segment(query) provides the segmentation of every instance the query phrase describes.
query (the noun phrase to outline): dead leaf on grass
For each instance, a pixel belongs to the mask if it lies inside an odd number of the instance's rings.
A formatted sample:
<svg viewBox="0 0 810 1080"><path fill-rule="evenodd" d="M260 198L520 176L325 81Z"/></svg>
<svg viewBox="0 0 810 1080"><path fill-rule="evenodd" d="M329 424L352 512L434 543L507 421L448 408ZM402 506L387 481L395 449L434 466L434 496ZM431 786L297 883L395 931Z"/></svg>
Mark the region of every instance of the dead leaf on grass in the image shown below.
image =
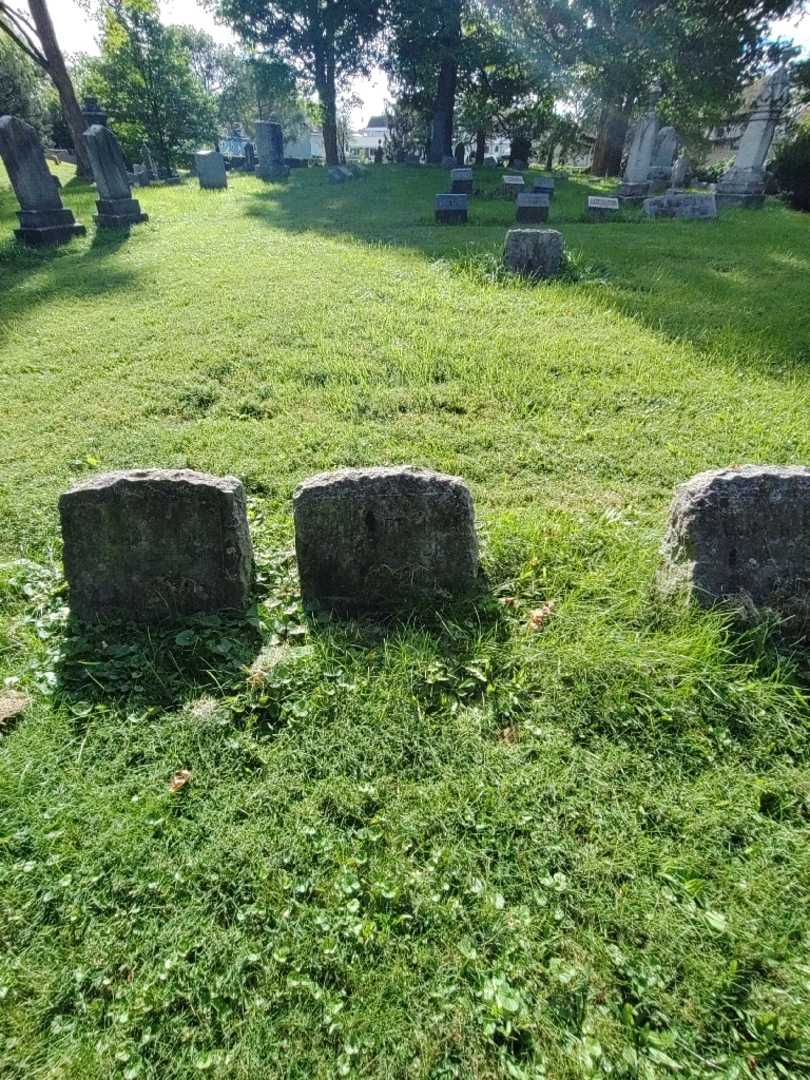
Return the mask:
<svg viewBox="0 0 810 1080"><path fill-rule="evenodd" d="M528 627L533 632L541 631L553 613L555 606L555 601L550 601L540 607L531 611L529 616Z"/></svg>
<svg viewBox="0 0 810 1080"><path fill-rule="evenodd" d="M0 690L0 731L11 723L9 722L20 716L30 704L31 700L27 694L11 689Z"/></svg>
<svg viewBox="0 0 810 1080"><path fill-rule="evenodd" d="M187 784L191 778L192 774L191 770L187 769L183 769L174 774L170 782L169 789L170 793L175 793L182 789Z"/></svg>

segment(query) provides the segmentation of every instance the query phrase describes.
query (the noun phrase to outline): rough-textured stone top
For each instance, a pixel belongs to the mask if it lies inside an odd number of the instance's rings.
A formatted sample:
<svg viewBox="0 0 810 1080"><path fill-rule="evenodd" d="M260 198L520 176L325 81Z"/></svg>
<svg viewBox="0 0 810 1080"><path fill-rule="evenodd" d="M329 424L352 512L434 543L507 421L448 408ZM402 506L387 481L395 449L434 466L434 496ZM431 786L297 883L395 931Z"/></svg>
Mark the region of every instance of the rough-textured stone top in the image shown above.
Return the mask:
<svg viewBox="0 0 810 1080"><path fill-rule="evenodd" d="M380 466L367 468L348 468L314 475L298 485L293 496L294 502L303 497L353 498L372 492L378 497L398 497L404 494L427 496L433 491L437 497L445 497L448 489L455 490L466 499L469 495L469 490L462 478L415 466Z"/></svg>
<svg viewBox="0 0 810 1080"><path fill-rule="evenodd" d="M165 481L184 482L190 485L203 485L215 487L221 491L231 494L242 491L242 483L238 478L230 475L222 477L187 469L138 469L134 470L119 470L92 476L73 485L67 494L72 494L83 490L98 491L123 483L153 483L157 481Z"/></svg>

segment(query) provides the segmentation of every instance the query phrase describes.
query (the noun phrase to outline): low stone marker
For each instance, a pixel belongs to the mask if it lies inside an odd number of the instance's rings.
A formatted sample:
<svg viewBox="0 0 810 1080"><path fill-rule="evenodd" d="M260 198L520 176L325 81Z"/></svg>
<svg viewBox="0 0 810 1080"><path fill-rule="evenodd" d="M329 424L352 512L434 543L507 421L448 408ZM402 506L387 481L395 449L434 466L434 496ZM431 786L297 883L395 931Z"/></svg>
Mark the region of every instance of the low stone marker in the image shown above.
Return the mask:
<svg viewBox="0 0 810 1080"><path fill-rule="evenodd" d="M510 229L506 235L504 258L504 265L511 271L525 276L540 279L551 278L560 272L564 251L564 243L562 234L555 230L545 229Z"/></svg>
<svg viewBox="0 0 810 1080"><path fill-rule="evenodd" d="M96 203L98 213L93 219L98 228L127 228L131 225L147 221L149 216L142 212L138 200L132 198L129 176L120 146L113 132L105 126L94 123L84 134L85 141L99 198Z"/></svg>
<svg viewBox="0 0 810 1080"><path fill-rule="evenodd" d="M502 193L506 198L514 199L519 192L524 190L525 186L525 182L523 176L504 175L502 183Z"/></svg>
<svg viewBox="0 0 810 1080"><path fill-rule="evenodd" d="M473 192L473 168L465 167L452 169L450 174L451 178L451 193L456 194L466 194L471 195Z"/></svg>
<svg viewBox="0 0 810 1080"><path fill-rule="evenodd" d="M346 612L354 610L384 610L468 594L476 587L479 565L472 496L461 479L424 469L405 466L344 470L318 475L303 482L294 493L293 506L298 566L304 604L310 607Z"/></svg>
<svg viewBox="0 0 810 1080"><path fill-rule="evenodd" d="M618 198L613 197L589 196L587 200L587 214L590 219L594 221L605 221L619 214L620 208L620 202Z"/></svg>
<svg viewBox="0 0 810 1080"><path fill-rule="evenodd" d="M757 609L769 609L810 628L810 467L747 465L705 472L694 477L678 488L670 510L668 531L662 549L664 562L658 581L666 595L683 590L703 608L729 599Z"/></svg>
<svg viewBox="0 0 810 1080"><path fill-rule="evenodd" d="M552 199L555 191L555 179L548 177L542 177L534 182L532 189L532 193L543 193L548 194L550 199Z"/></svg>
<svg viewBox="0 0 810 1080"><path fill-rule="evenodd" d="M57 180L48 170L43 148L35 129L15 116L3 116L0 120L0 153L20 207L18 214L20 228L15 231L15 236L29 246L35 247L56 245L85 234L85 226L76 222L72 210L63 207Z"/></svg>
<svg viewBox="0 0 810 1080"><path fill-rule="evenodd" d="M347 179L351 179L351 174L347 177L344 171L338 167L331 167L328 171L328 179L330 183L337 184L345 183Z"/></svg>
<svg viewBox="0 0 810 1080"><path fill-rule="evenodd" d="M531 193L521 192L517 194L516 219L517 223L542 223L548 220L550 201L548 193Z"/></svg>
<svg viewBox="0 0 810 1080"><path fill-rule="evenodd" d="M668 192L665 194L645 199L643 203L643 209L646 214L655 218L702 220L713 219L717 217L717 207L715 194L680 193Z"/></svg>
<svg viewBox="0 0 810 1080"><path fill-rule="evenodd" d="M489 168L497 168L498 163L494 156L484 156L483 163L484 167Z"/></svg>
<svg viewBox="0 0 810 1080"><path fill-rule="evenodd" d="M468 198L467 194L446 193L435 195L435 222L445 224L466 223L468 219Z"/></svg>
<svg viewBox="0 0 810 1080"><path fill-rule="evenodd" d="M228 187L224 156L216 151L201 151L194 154L195 166L200 188L207 190L224 189Z"/></svg>
<svg viewBox="0 0 810 1080"><path fill-rule="evenodd" d="M140 187L147 187L151 185L151 177L148 169L143 164L135 164L133 167L133 174L135 178L135 184Z"/></svg>
<svg viewBox="0 0 810 1080"><path fill-rule="evenodd" d="M59 508L64 548L63 558L71 612L82 621L117 619L136 622L158 622L192 614L244 608L249 600L253 576L253 560L242 483L234 477L217 477L188 470L149 469L107 473L87 479L60 497Z"/></svg>

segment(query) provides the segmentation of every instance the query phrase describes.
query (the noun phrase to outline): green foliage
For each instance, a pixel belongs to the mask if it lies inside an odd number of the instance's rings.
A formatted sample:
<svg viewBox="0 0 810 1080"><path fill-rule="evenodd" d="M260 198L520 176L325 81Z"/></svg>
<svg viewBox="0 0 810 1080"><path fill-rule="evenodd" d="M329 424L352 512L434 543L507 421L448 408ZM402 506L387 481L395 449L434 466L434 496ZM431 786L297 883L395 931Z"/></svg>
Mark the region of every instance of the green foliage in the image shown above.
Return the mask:
<svg viewBox="0 0 810 1080"><path fill-rule="evenodd" d="M0 332L2 339L0 454L0 685L31 695L30 705L0 735L0 1060L3 1079L172 1080L199 1074L230 1079L443 1078L781 1078L807 1075L810 1019L806 942L810 933L809 657L765 625L742 634L720 615L665 607L653 586L672 486L700 470L735 461L810 461L810 353L805 312L810 220L773 200L763 212L727 211L717 222L579 223L587 194L611 194L611 184L558 180L549 226L564 231L573 271L539 287L503 275L499 255L515 205L493 196L501 176L480 169L466 229L434 226L430 202L447 173L392 165L335 189L320 169L298 170L282 185L233 174L226 192L201 192L195 184L138 191L150 220L125 238L90 235L54 252L23 251L13 243L15 198L0 189ZM140 465L187 466L244 478L259 573L255 607L243 618L195 619L173 628L83 628L70 623L59 565L58 496L77 476ZM301 610L292 554L291 492L302 477L326 468L408 461L466 476L475 496L488 591L475 603L386 622L311 620ZM96 193L60 166L65 202L88 222Z"/></svg>
<svg viewBox="0 0 810 1080"><path fill-rule="evenodd" d="M0 115L13 114L35 127L42 137L49 137L51 129L49 105L52 94L47 78L41 69L7 37L0 31Z"/></svg>
<svg viewBox="0 0 810 1080"><path fill-rule="evenodd" d="M788 197L790 204L794 209L806 212L810 211L810 123L805 122L796 131L791 138L780 144L769 166L781 189Z"/></svg>
<svg viewBox="0 0 810 1080"><path fill-rule="evenodd" d="M156 6L149 0L117 0L104 7L100 58L90 62L84 88L103 102L126 155L131 159L139 158L142 142L147 141L159 165L170 171L179 156L192 152L201 144L212 141L216 134L214 103L192 70L189 51L182 30L162 25Z"/></svg>

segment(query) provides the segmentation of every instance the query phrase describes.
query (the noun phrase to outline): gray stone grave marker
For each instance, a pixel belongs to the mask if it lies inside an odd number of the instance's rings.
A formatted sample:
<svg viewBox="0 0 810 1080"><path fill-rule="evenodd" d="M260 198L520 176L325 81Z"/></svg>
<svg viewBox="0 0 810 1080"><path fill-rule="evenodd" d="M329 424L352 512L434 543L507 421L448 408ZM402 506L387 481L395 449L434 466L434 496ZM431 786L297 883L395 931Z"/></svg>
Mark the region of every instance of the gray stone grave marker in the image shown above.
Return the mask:
<svg viewBox="0 0 810 1080"><path fill-rule="evenodd" d="M510 270L523 276L539 279L552 277L560 272L564 250L563 235L554 229L510 229L506 235L504 258L504 265Z"/></svg>
<svg viewBox="0 0 810 1080"><path fill-rule="evenodd" d="M278 180L285 179L289 174L289 169L284 163L283 133L280 124L271 121L257 120L255 124L256 135L255 140L257 158L256 175L265 180Z"/></svg>
<svg viewBox="0 0 810 1080"><path fill-rule="evenodd" d="M476 586L479 564L471 493L461 479L412 466L341 470L312 477L297 487L293 500L297 560L303 598L306 606L342 612L357 610L385 610L469 594Z"/></svg>
<svg viewBox="0 0 810 1080"><path fill-rule="evenodd" d="M84 621L115 619L137 622L158 622L192 614L245 608L252 588L253 562L242 483L234 477L217 477L188 470L151 469L108 473L89 478L61 496L59 506L64 547L63 557L71 612Z"/></svg>
<svg viewBox="0 0 810 1080"><path fill-rule="evenodd" d="M801 626L810 626L810 467L749 465L701 473L678 488L670 510L668 531L662 548L663 564L658 581L665 593L672 595L684 589L689 597L704 608L726 600L742 604L744 608L769 609Z"/></svg>
<svg viewBox="0 0 810 1080"><path fill-rule="evenodd" d="M435 222L445 224L466 223L468 219L468 198L467 194L451 193L444 193L435 195Z"/></svg>
<svg viewBox="0 0 810 1080"><path fill-rule="evenodd" d="M225 160L222 154L216 151L202 151L194 154L195 166L200 188L210 190L227 188L227 176L225 166Z"/></svg>
<svg viewBox="0 0 810 1080"><path fill-rule="evenodd" d="M618 214L620 210L620 201L617 197L589 196L587 200L587 214L590 219L596 221L603 221L608 220Z"/></svg>
<svg viewBox="0 0 810 1080"><path fill-rule="evenodd" d="M142 212L138 200L132 198L129 176L120 146L113 132L103 125L94 124L84 134L97 191L100 197L96 204L98 212L93 221L100 228L127 228L131 225L147 221L149 216Z"/></svg>
<svg viewBox="0 0 810 1080"><path fill-rule="evenodd" d="M502 193L506 198L515 199L518 193L524 190L525 186L525 182L523 176L505 175L502 181Z"/></svg>
<svg viewBox="0 0 810 1080"><path fill-rule="evenodd" d="M17 117L3 116L0 120L0 153L21 209L18 213L20 228L14 231L17 238L30 246L50 246L67 242L71 237L85 235L85 226L76 223L72 210L63 207L58 184L48 169L43 148L35 129Z"/></svg>
<svg viewBox="0 0 810 1080"><path fill-rule="evenodd" d="M516 215L516 222L529 224L546 222L549 216L550 200L548 192L536 193L519 192L517 196Z"/></svg>
<svg viewBox="0 0 810 1080"><path fill-rule="evenodd" d="M452 169L450 173L451 181L451 193L456 194L466 194L471 195L473 192L473 170L469 167L458 168Z"/></svg>
<svg viewBox="0 0 810 1080"><path fill-rule="evenodd" d="M646 199L643 203L643 209L646 214L655 218L671 218L697 220L705 220L717 218L717 207L714 193L705 194L668 192L664 194Z"/></svg>

